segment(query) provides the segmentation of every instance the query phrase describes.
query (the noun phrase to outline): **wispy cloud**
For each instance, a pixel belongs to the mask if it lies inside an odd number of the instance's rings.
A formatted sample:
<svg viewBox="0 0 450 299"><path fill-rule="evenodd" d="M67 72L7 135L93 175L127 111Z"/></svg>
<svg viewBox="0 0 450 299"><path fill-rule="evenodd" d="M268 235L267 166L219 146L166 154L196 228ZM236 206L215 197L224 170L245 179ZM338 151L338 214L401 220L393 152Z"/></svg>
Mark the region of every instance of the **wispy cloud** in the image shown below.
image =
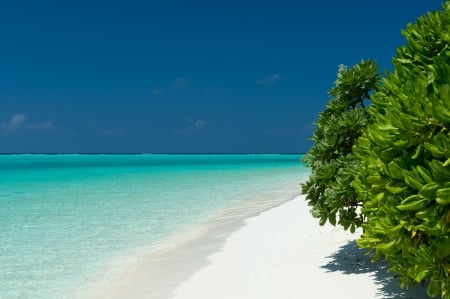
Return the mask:
<svg viewBox="0 0 450 299"><path fill-rule="evenodd" d="M174 135L190 135L200 131L204 129L207 125L208 124L206 120L200 119L188 119L186 127L182 129L178 129L173 131Z"/></svg>
<svg viewBox="0 0 450 299"><path fill-rule="evenodd" d="M99 136L100 135L104 137L112 137L121 136L125 134L125 130L123 129L107 129L99 132Z"/></svg>
<svg viewBox="0 0 450 299"><path fill-rule="evenodd" d="M199 119L197 120L190 119L189 122L188 130L192 131L193 130L199 130L204 128L207 124L208 123L204 120Z"/></svg>
<svg viewBox="0 0 450 299"><path fill-rule="evenodd" d="M33 122L27 125L27 127L29 130L40 131L48 131L56 129L56 127L53 122L54 121L35 121L37 122Z"/></svg>
<svg viewBox="0 0 450 299"><path fill-rule="evenodd" d="M269 76L267 76L255 82L259 85L263 85L270 86L274 84L278 81L279 81L281 77L279 73L274 74Z"/></svg>
<svg viewBox="0 0 450 299"><path fill-rule="evenodd" d="M161 96L165 93L164 92L162 88L158 86L154 86L153 88L152 86L152 95L155 96Z"/></svg>
<svg viewBox="0 0 450 299"><path fill-rule="evenodd" d="M186 88L190 83L190 81L189 79L184 77L185 78L178 78L171 83L170 88L172 90L177 90Z"/></svg>
<svg viewBox="0 0 450 299"><path fill-rule="evenodd" d="M5 135L9 135L26 131L49 131L57 129L55 125L52 121L34 121L30 122L27 116L23 113L15 113L8 121L4 121L0 123L0 132Z"/></svg>
<svg viewBox="0 0 450 299"><path fill-rule="evenodd" d="M174 92L178 90L184 89L188 87L191 84L192 80L187 77L179 77L174 80L170 82L169 82L167 86L155 85L152 86L151 93L152 96L163 96L167 93Z"/></svg>
<svg viewBox="0 0 450 299"><path fill-rule="evenodd" d="M18 114L13 115L9 123L10 127L15 128L19 127L25 122L26 118L27 117L23 114L20 113Z"/></svg>

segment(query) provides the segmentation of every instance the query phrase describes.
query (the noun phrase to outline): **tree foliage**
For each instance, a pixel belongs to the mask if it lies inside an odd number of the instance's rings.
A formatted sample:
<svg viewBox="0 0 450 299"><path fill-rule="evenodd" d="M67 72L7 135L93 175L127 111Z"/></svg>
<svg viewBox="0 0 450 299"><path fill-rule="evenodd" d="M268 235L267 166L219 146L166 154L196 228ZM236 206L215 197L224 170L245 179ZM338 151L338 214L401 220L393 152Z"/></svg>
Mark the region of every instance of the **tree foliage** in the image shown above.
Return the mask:
<svg viewBox="0 0 450 299"><path fill-rule="evenodd" d="M377 257L385 256L390 265L390 269L400 275L402 285L407 288L415 283L428 283L428 295L434 297L441 293L443 298L450 298L450 37L450 2L445 2L442 11L432 12L419 18L415 24L409 24L403 32L408 44L399 48L393 61L394 71L387 76L372 97L372 105L367 109L372 120L358 141L355 151L358 158L364 163L355 185L364 201L363 212L368 221L363 224L363 235L358 242L360 246L374 250Z"/></svg>
<svg viewBox="0 0 450 299"><path fill-rule="evenodd" d="M363 61L350 68L340 65L334 86L329 92L331 98L327 105L325 110L320 113L316 124L317 126L312 139L315 143L304 157L304 161L312 168L312 173L308 181L302 185L302 191L311 207L313 216L320 218L321 226L328 220L333 226L337 223L354 232L356 227L361 225L363 218L360 212L361 201L356 191L351 185L360 163L355 157L352 151L353 144L361 134L361 130L367 125L368 119L364 107L364 100L370 98L369 93L377 83L379 78L377 73L378 67L374 61Z"/></svg>

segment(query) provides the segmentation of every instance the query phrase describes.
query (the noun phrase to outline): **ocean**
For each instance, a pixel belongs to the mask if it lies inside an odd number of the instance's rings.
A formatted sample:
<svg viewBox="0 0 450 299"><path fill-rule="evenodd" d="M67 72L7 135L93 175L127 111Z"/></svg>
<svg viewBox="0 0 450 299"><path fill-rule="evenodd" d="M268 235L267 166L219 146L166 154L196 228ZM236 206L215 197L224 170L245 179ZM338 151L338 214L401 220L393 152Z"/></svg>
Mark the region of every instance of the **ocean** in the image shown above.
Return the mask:
<svg viewBox="0 0 450 299"><path fill-rule="evenodd" d="M80 298L91 289L108 281L114 280L122 268L136 261L136 256L169 246L195 231L195 227L223 211L252 201L256 204L275 206L288 200L300 192L300 184L309 174L309 170L300 163L300 155L150 155L0 155L0 298L16 299L39 298L47 299Z"/></svg>

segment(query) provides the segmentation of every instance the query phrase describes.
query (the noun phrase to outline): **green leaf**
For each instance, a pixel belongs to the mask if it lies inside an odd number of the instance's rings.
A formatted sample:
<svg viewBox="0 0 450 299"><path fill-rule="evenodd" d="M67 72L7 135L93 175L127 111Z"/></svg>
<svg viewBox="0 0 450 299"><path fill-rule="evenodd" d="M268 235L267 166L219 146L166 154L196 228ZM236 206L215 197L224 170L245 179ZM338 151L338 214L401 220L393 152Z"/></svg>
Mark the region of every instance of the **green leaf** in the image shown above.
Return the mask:
<svg viewBox="0 0 450 299"><path fill-rule="evenodd" d="M409 59L403 59L399 58L395 60L397 61L404 64L409 64L413 62Z"/></svg>
<svg viewBox="0 0 450 299"><path fill-rule="evenodd" d="M366 183L375 184L382 184L386 182L386 179L379 175L375 175L367 177L366 181L368 182Z"/></svg>
<svg viewBox="0 0 450 299"><path fill-rule="evenodd" d="M404 191L407 187L406 185L399 182L395 183L387 183L389 184L385 185L385 188L393 194L398 194Z"/></svg>
<svg viewBox="0 0 450 299"><path fill-rule="evenodd" d="M409 185L411 187L416 190L420 190L423 186L423 185L417 178L413 176L408 174L404 174L405 179L405 183Z"/></svg>
<svg viewBox="0 0 450 299"><path fill-rule="evenodd" d="M414 278L416 282L420 283L424 280L430 276L431 272L430 270L424 270L420 272L419 273L415 278Z"/></svg>
<svg viewBox="0 0 450 299"><path fill-rule="evenodd" d="M436 195L437 196L436 201L441 204L450 204L450 188L444 188L437 190Z"/></svg>
<svg viewBox="0 0 450 299"><path fill-rule="evenodd" d="M450 164L450 158L446 160L443 164L443 166L449 166Z"/></svg>
<svg viewBox="0 0 450 299"><path fill-rule="evenodd" d="M403 211L414 210L420 210L426 207L430 202L430 200L426 198L421 198L418 196L417 195L417 200L414 201L409 203L402 204L397 206L398 209Z"/></svg>
<svg viewBox="0 0 450 299"><path fill-rule="evenodd" d="M431 183L435 182L429 170L419 165L416 168L417 173L420 174L421 178L427 183Z"/></svg>
<svg viewBox="0 0 450 299"><path fill-rule="evenodd" d="M336 215L335 213L331 213L329 216L329 219L328 219L330 223L334 226L336 225Z"/></svg>
<svg viewBox="0 0 450 299"><path fill-rule="evenodd" d="M387 251L392 248L395 244L395 242L393 241L390 242L378 245L376 247L378 250Z"/></svg>
<svg viewBox="0 0 450 299"><path fill-rule="evenodd" d="M429 296L433 298L439 295L440 289L440 285L439 281L432 278L427 288L427 292L428 296Z"/></svg>
<svg viewBox="0 0 450 299"><path fill-rule="evenodd" d="M423 149L421 145L418 145L416 148L412 157L412 159L418 159L421 153L422 153L422 149Z"/></svg>
<svg viewBox="0 0 450 299"><path fill-rule="evenodd" d="M446 166L444 166L441 162L437 160L433 160L430 166L436 173L438 175L444 178L450 179L450 167Z"/></svg>
<svg viewBox="0 0 450 299"><path fill-rule="evenodd" d="M445 156L446 151L433 144L427 143L429 142L424 142L424 146L426 150L430 152L434 157L439 158Z"/></svg>
<svg viewBox="0 0 450 299"><path fill-rule="evenodd" d="M430 201L435 199L436 197L436 192L441 186L440 184L433 182L435 183L430 183L425 185L420 189L419 194L421 196L430 200Z"/></svg>
<svg viewBox="0 0 450 299"><path fill-rule="evenodd" d="M450 111L449 111L443 106L435 102L432 106L433 117L439 121L439 122L446 123L450 122Z"/></svg>
<svg viewBox="0 0 450 299"><path fill-rule="evenodd" d="M430 84L434 82L435 78L435 76L433 72L428 72L427 77L427 84Z"/></svg>

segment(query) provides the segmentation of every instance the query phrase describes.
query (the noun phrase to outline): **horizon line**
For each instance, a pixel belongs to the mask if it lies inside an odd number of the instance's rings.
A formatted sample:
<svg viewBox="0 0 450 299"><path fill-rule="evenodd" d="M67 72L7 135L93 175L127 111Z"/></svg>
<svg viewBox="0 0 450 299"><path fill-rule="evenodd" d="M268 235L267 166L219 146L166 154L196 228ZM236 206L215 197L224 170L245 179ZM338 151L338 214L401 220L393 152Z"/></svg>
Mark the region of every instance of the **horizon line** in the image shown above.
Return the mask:
<svg viewBox="0 0 450 299"><path fill-rule="evenodd" d="M0 155L298 155L303 155L307 153L301 153L295 152L237 152L233 153L221 152L187 152L171 153L159 152L149 153L143 152L142 153L136 152L28 152L7 152L1 153L0 151Z"/></svg>

